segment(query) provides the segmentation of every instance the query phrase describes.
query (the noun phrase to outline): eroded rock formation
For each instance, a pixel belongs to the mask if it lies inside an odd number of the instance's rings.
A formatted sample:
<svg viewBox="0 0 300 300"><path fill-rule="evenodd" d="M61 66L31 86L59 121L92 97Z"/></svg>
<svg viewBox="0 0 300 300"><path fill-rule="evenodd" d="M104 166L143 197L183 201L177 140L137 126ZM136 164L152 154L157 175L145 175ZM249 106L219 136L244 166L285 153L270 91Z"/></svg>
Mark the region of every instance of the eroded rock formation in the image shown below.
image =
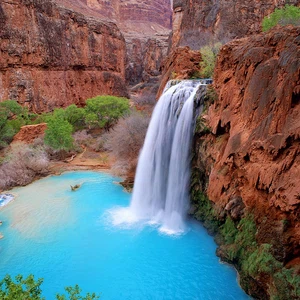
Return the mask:
<svg viewBox="0 0 300 300"><path fill-rule="evenodd" d="M54 107L68 105L72 103L81 104L89 97L105 93L126 96L127 92L125 84L125 40L115 24L87 18L81 14L58 6L52 1L45 2L39 0L17 1L19 2L2 1L0 5L0 12L2 22L0 32L1 41L0 46L0 84L1 88L0 95L1 100L14 99L27 106L32 110L38 112L50 110Z"/></svg>
<svg viewBox="0 0 300 300"><path fill-rule="evenodd" d="M72 103L82 105L87 98L100 94L110 94L124 96L128 96L127 88L125 84L134 85L142 81L152 82L160 73L160 65L167 52L170 29L171 6L168 0L154 0L146 2L138 0L126 1L82 0L51 0L47 1L37 0L31 0L9 1L5 0L0 2L0 100L11 99L16 99L20 104L25 105L35 112L47 111L59 106L66 106Z"/></svg>
<svg viewBox="0 0 300 300"><path fill-rule="evenodd" d="M235 38L240 38L255 33L261 32L261 21L267 15L273 12L276 7L283 7L286 3L295 4L300 4L299 0L283 1L285 0L266 0L262 1L256 0L241 0L239 1L231 0L173 0L173 46L189 46L194 50L198 49L203 45L220 41L225 43Z"/></svg>
<svg viewBox="0 0 300 300"><path fill-rule="evenodd" d="M167 55L169 44L169 37L171 29L171 19L172 13L170 0L151 0L147 1L139 0L122 1L118 0L109 1L101 0L79 0L75 1L67 0L57 0L60 4L81 12L86 15L95 16L98 18L112 20L117 24L125 38L126 42L127 57L126 64L126 82L131 86L135 85L141 82L150 82L160 74L162 61Z"/></svg>
<svg viewBox="0 0 300 300"><path fill-rule="evenodd" d="M206 193L215 204L215 210L220 219L227 215L234 221L241 220L247 211L253 214L257 230L255 239L258 244L271 245L272 255L285 266L299 267L300 243L300 142L300 27L285 27L266 33L230 42L221 49L215 72L214 86L219 98L211 97L214 102L209 108L208 114L205 118L211 130L209 134L206 126L197 136L195 145L197 157L194 161L194 171L198 172L198 188ZM253 280L255 284L247 286L248 291L260 299L265 299L272 286L272 277L264 276L258 272Z"/></svg>

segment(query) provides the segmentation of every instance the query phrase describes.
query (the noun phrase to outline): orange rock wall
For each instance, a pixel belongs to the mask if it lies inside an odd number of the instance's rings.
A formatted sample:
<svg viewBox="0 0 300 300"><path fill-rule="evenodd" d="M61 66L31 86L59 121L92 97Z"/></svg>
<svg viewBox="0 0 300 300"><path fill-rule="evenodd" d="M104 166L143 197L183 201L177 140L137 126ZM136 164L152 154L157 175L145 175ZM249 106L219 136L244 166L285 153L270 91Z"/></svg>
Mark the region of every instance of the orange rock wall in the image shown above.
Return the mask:
<svg viewBox="0 0 300 300"><path fill-rule="evenodd" d="M300 100L300 27L288 27L247 38L233 41L225 45L221 50L215 72L215 80L214 85L219 97L210 108L208 114L208 123L213 132L197 140L196 147L198 155L197 167L205 165L208 182L207 191L208 197L216 204L220 211L226 211L231 215L231 209L234 199L238 198L242 200L247 210L254 212L258 229L257 240L261 243L269 243L273 245L275 256L286 263L292 263L300 254Z"/></svg>
<svg viewBox="0 0 300 300"><path fill-rule="evenodd" d="M263 1L256 0L173 0L173 46L189 46L194 50L198 49L203 45L218 41L225 43L235 38L239 38L261 32L261 22L264 17L274 11L275 7L282 7L287 3L300 5L300 0L294 0L287 1L281 0L265 0Z"/></svg>
<svg viewBox="0 0 300 300"><path fill-rule="evenodd" d="M86 17L79 13L59 6L53 1L46 2L38 0L24 0L16 2L3 0L0 4L0 96L0 100L15 99L21 104L28 106L32 110L38 112L50 110L58 106L66 106L72 103L83 104L86 98L102 94L110 94L124 96L128 95L125 83L125 70L126 48L124 38L114 23L101 21Z"/></svg>

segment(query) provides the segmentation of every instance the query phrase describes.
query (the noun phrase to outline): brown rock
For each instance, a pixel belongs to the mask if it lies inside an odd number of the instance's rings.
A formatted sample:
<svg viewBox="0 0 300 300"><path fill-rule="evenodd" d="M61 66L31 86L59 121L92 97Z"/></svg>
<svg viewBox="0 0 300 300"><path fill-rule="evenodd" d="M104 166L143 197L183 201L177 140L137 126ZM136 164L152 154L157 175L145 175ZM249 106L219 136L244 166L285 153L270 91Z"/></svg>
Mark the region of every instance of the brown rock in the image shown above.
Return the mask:
<svg viewBox="0 0 300 300"><path fill-rule="evenodd" d="M124 96L128 95L125 83L125 63L126 51L124 38L113 22L102 21L87 17L75 11L60 6L53 1L42 2L38 0L29 0L17 2L2 1L0 5L0 11L2 23L0 30L0 49L1 53L0 60L0 100L13 99L27 106L32 110L38 112L51 110L58 106L66 106L72 103L83 104L85 99L100 94L110 94Z"/></svg>
<svg viewBox="0 0 300 300"><path fill-rule="evenodd" d="M199 51L194 51L187 47L180 47L175 49L170 53L166 59L163 64L163 71L162 78L159 90L157 96L159 98L168 80L173 79L186 79L199 76L200 67L201 55Z"/></svg>
<svg viewBox="0 0 300 300"><path fill-rule="evenodd" d="M232 0L219 0L215 1L209 0L173 0L173 46L189 46L195 50L206 44L213 43L217 41L225 43L233 39L248 36L252 34L261 32L261 21L267 15L273 12L275 8L281 7L285 5L286 1L270 0L258 1L260 0L242 0L238 1ZM293 4L300 5L299 0L291 0L288 4Z"/></svg>
<svg viewBox="0 0 300 300"><path fill-rule="evenodd" d="M234 41L224 46L221 50L215 72L215 81L214 85L219 95L219 99L209 109L209 123L215 138L207 140L206 156L210 156L210 160L214 163L209 167L208 196L219 208L232 211L233 201L238 193L247 210L255 212L256 221L259 228L257 239L261 242L273 244L278 259L287 262L300 255L300 226L299 222L300 212L300 155L300 96L298 92L300 63L300 28L286 27L263 34L253 36L249 38ZM239 217L240 209L234 213L234 218ZM283 222L289 226L282 226Z"/></svg>
<svg viewBox="0 0 300 300"><path fill-rule="evenodd" d="M22 126L19 132L14 136L13 141L14 142L19 142L32 143L36 138L40 137L45 134L44 133L47 127L47 125L46 123L42 123L40 124L32 125L28 125Z"/></svg>

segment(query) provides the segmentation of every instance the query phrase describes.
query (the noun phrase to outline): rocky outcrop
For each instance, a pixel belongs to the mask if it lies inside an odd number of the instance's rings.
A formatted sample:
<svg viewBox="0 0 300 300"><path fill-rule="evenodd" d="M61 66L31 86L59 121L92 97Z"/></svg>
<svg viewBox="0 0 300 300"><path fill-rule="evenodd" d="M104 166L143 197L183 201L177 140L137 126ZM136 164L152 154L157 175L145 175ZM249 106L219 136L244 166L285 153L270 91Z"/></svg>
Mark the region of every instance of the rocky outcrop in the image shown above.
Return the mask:
<svg viewBox="0 0 300 300"><path fill-rule="evenodd" d="M124 38L115 24L110 22L106 22L87 17L75 11L59 6L53 1L28 0L16 1L5 1L0 2L1 25L0 30L0 100L15 99L21 104L28 106L33 111L38 112L51 110L55 107L66 106L72 103L82 105L87 98L101 94L110 94L122 96L128 95L125 83L125 70L126 48Z"/></svg>
<svg viewBox="0 0 300 300"><path fill-rule="evenodd" d="M267 0L263 1L253 0L241 0L239 1L231 0L173 0L173 46L189 46L195 50L206 44L220 42L225 43L235 38L239 38L261 32L261 21L267 15L273 12L276 7L281 7L287 3L300 5L299 0L283 1L279 0Z"/></svg>
<svg viewBox="0 0 300 300"><path fill-rule="evenodd" d="M128 85L133 86L143 82L147 82L152 85L157 84L158 78L161 72L161 66L162 60L166 57L169 46L169 37L171 29L171 4L169 0L152 0L148 1L138 0L121 1L117 0L110 1L100 0L56 0L63 6L79 11L86 15L96 17L102 19L114 20L124 36L126 41L126 51L127 55L125 72L126 74L126 81Z"/></svg>
<svg viewBox="0 0 300 300"><path fill-rule="evenodd" d="M45 123L39 123L41 124L30 125L26 125L21 127L19 132L13 137L13 143L21 142L29 144L34 142L34 140L38 138L43 136L47 128L47 124Z"/></svg>
<svg viewBox="0 0 300 300"><path fill-rule="evenodd" d="M165 86L168 80L173 79L178 79L180 80L185 79L198 78L200 71L200 66L199 62L201 61L201 55L199 51L195 51L186 46L187 47L180 47L173 49L164 61L163 66L162 78L160 84L157 96L158 99L162 93Z"/></svg>
<svg viewBox="0 0 300 300"><path fill-rule="evenodd" d="M293 267L300 270L299 258L300 254L300 187L299 183L300 173L300 42L300 27L286 27L266 33L234 41L225 45L221 50L215 71L214 92L211 88L208 97L213 104L209 107L208 114L200 119L201 126L196 136L194 165L193 172L197 174L192 187L205 193L214 204L213 214L225 234L229 230L241 230L243 225L229 227L230 221L236 224L248 214L253 215L254 225L258 229L253 231L253 244L261 248L252 248L260 255L271 260L269 253L274 259L274 269L268 271L248 267L250 273L245 273L246 268L241 261L248 259L248 263L254 257L244 254L239 258L233 257L230 251L225 254L222 247L220 253L226 260L237 264L241 272L243 288L259 299L267 299L272 295L284 294L281 282L287 269L282 273L275 273L280 271L279 262L286 268ZM296 292L287 285L286 290L290 290L290 297L277 299L295 299ZM231 250L241 245L234 244L234 239L226 239L232 243ZM229 216L226 224L221 226ZM267 247L269 252L263 252ZM252 236L249 230L248 237Z"/></svg>

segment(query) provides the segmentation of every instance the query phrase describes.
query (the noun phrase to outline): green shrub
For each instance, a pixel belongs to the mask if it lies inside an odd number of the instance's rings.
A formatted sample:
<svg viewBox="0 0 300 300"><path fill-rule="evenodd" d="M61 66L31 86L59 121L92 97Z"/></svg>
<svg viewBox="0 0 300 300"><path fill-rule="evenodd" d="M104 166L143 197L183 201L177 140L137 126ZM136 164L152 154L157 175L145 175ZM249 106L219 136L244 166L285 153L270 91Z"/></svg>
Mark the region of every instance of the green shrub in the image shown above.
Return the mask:
<svg viewBox="0 0 300 300"><path fill-rule="evenodd" d="M261 244L256 250L251 253L247 259L243 264L243 270L250 275L255 278L256 275L262 273L266 273L271 274L276 270L281 267L281 263L274 258L270 251L272 245L268 244Z"/></svg>
<svg viewBox="0 0 300 300"><path fill-rule="evenodd" d="M58 118L63 119L69 123L73 126L74 131L76 131L84 128L85 124L85 115L86 117L85 109L81 108L78 108L74 103L66 108L59 108L54 110L53 115L54 117Z"/></svg>
<svg viewBox="0 0 300 300"><path fill-rule="evenodd" d="M282 268L282 269L275 273L274 277L273 286L270 287L269 291L271 300L292 299L300 299L300 276L295 269L291 268L291 269Z"/></svg>
<svg viewBox="0 0 300 300"><path fill-rule="evenodd" d="M34 124L47 123L49 119L53 116L53 113L51 112L45 112L47 113L43 113L38 115L37 116L32 122Z"/></svg>
<svg viewBox="0 0 300 300"><path fill-rule="evenodd" d="M21 126L26 125L30 121L29 119L28 110L20 105L14 100L7 100L0 103L0 148L6 147L11 141L14 135L19 131Z"/></svg>
<svg viewBox="0 0 300 300"><path fill-rule="evenodd" d="M29 275L26 279L21 275L17 275L13 281L10 275L6 275L0 283L0 299L7 300L46 300L42 295L42 291L41 286L44 280L42 279L35 280L34 275ZM84 296L81 295L81 290L77 284L73 287L66 287L65 289L68 295L63 295L57 294L56 297L57 300L96 300L101 297L94 293L92 294L88 293Z"/></svg>
<svg viewBox="0 0 300 300"><path fill-rule="evenodd" d="M72 125L67 121L57 116L54 116L48 120L47 124L47 128L45 131L45 139L44 137L45 144L56 150L69 150L73 148L73 139L72 135L73 129Z"/></svg>
<svg viewBox="0 0 300 300"><path fill-rule="evenodd" d="M103 128L108 131L117 121L117 120L128 112L129 112L129 103L128 99L120 97L110 96L98 96L87 100L85 109L86 113L86 120L87 124L91 127L96 127Z"/></svg>
<svg viewBox="0 0 300 300"><path fill-rule="evenodd" d="M226 219L225 224L222 225L220 231L222 235L224 238L226 244L230 244L234 243L236 236L238 233L238 231L234 223L230 217L228 216Z"/></svg>
<svg viewBox="0 0 300 300"><path fill-rule="evenodd" d="M262 29L263 31L267 31L277 25L281 25L282 26L290 24L296 26L300 25L300 8L292 5L285 5L285 7L281 9L275 9L275 11L271 14L270 15L265 17L262 22Z"/></svg>
<svg viewBox="0 0 300 300"><path fill-rule="evenodd" d="M200 75L204 78L212 78L215 66L217 56L222 45L221 43L217 43L213 45L208 45L201 48L200 51L202 59L200 63L201 71L200 70Z"/></svg>

